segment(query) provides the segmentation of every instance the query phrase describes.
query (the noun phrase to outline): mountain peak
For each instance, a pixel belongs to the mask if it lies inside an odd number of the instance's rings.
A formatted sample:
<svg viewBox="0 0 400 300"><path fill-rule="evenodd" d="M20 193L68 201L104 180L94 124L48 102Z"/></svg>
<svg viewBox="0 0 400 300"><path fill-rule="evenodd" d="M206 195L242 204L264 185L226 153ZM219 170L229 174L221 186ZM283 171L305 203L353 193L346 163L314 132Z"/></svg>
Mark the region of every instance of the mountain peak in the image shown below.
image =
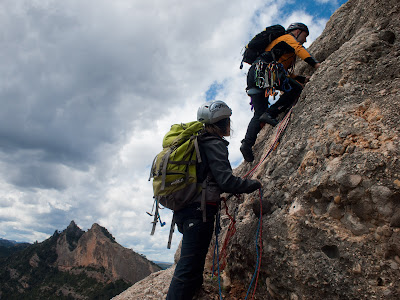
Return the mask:
<svg viewBox="0 0 400 300"><path fill-rule="evenodd" d="M90 228L88 232L93 232L97 234L101 234L105 236L107 238L113 243L116 243L115 239L112 235L105 227L101 226L97 223L94 223L91 228Z"/></svg>
<svg viewBox="0 0 400 300"><path fill-rule="evenodd" d="M92 225L91 229L85 232L78 227L75 222L71 221L68 227L61 232L56 230L54 235L42 242L31 245L23 245L25 249L22 255L14 255L5 260L0 260L0 269L5 271L0 275L0 294L6 298L25 299L49 299L55 295L59 296L72 297L78 299L93 299L101 296L110 298L131 284L140 280L161 268L135 252L118 244L106 228L102 227L96 223Z"/></svg>
<svg viewBox="0 0 400 300"><path fill-rule="evenodd" d="M67 229L72 229L79 228L73 219L68 226Z"/></svg>

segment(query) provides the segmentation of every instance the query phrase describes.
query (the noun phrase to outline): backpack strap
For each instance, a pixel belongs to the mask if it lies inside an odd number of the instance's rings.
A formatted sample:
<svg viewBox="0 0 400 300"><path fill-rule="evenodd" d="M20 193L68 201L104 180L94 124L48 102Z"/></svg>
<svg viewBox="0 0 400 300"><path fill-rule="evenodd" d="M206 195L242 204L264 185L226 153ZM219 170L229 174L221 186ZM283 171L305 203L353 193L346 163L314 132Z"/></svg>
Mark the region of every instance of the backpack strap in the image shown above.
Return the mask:
<svg viewBox="0 0 400 300"><path fill-rule="evenodd" d="M169 157L173 150L171 147L166 153L162 159L163 166L162 173L162 179L161 190L164 190L165 188L166 172L168 164Z"/></svg>
<svg viewBox="0 0 400 300"><path fill-rule="evenodd" d="M157 157L157 155L153 160L150 170L149 178L148 181L149 181L152 179L150 178L154 178L154 174L153 171Z"/></svg>
<svg viewBox="0 0 400 300"><path fill-rule="evenodd" d="M206 195L207 183L208 175L204 181L203 180L202 187L201 205L202 215L203 213L203 222L206 222Z"/></svg>
<svg viewBox="0 0 400 300"><path fill-rule="evenodd" d="M155 204L155 208L154 219L152 223L153 224L151 234L149 235L154 235L158 219L158 213L159 215L158 206L158 197L155 197L154 204Z"/></svg>
<svg viewBox="0 0 400 300"><path fill-rule="evenodd" d="M171 248L171 244L172 238L174 232L175 226L175 216L174 213L171 221L171 224L169 236L167 247L169 249Z"/></svg>
<svg viewBox="0 0 400 300"><path fill-rule="evenodd" d="M196 151L197 161L199 163L201 163L202 162L201 157L201 156L198 143L197 136L195 136L194 139L194 146Z"/></svg>

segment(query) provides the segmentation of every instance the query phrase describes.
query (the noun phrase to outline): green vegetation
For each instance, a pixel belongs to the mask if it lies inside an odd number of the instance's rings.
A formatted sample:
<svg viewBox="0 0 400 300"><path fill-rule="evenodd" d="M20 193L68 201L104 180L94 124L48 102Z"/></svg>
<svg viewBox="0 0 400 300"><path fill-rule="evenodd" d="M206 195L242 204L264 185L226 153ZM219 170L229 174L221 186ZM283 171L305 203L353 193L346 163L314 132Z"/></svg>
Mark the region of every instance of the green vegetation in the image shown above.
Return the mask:
<svg viewBox="0 0 400 300"><path fill-rule="evenodd" d="M131 285L121 280L106 284L97 281L93 278L88 277L85 273L75 274L59 271L55 268L48 268L45 274L40 274L43 278L37 282L33 279L39 275L34 271L28 281L29 287L24 289L22 293L17 290L22 288L21 282L23 281L21 277L16 280L9 277L2 269L0 276L2 298L7 299L14 299L18 300L31 299L75 299L77 295L85 297L86 299L107 300L127 289Z"/></svg>

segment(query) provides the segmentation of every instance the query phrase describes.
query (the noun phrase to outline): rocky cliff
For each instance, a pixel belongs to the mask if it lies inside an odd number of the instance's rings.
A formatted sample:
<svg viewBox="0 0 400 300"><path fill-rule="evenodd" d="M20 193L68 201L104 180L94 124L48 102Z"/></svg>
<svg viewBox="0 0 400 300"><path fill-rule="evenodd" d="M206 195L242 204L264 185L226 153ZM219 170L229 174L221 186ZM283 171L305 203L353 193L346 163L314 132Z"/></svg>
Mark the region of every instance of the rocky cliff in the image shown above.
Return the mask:
<svg viewBox="0 0 400 300"><path fill-rule="evenodd" d="M313 75L305 64L298 63L296 71L312 75L292 113L290 123L278 146L256 170L253 176L263 181L262 258L255 299L400 299L400 167L399 154L400 108L400 3L396 0L350 0L331 16L324 31L309 49L323 64ZM222 275L224 299L244 299L256 267L256 234L259 221L259 195L254 193L241 200L231 199L229 209L232 215L236 214L236 233L228 246L227 265ZM168 288L171 270L153 274L114 299L162 299ZM278 129L264 126L255 145L256 163L265 157ZM207 284L197 299L219 299L215 281ZM242 176L255 166L244 162L234 173ZM229 222L222 215L222 242Z"/></svg>
<svg viewBox="0 0 400 300"><path fill-rule="evenodd" d="M60 270L70 270L78 268L90 267L104 270L104 273L94 274L98 280L107 281L113 281L122 279L130 283L134 283L148 276L149 274L160 270L161 268L130 249L125 248L118 244L107 230L95 223L86 233L80 230L73 221L57 240L57 259L56 264Z"/></svg>
<svg viewBox="0 0 400 300"><path fill-rule="evenodd" d="M153 272L159 271L161 268L140 255L119 245L110 233L105 228L95 224L86 232L82 231L73 220L68 227L62 232L55 231L54 235L43 242L27 246L24 250L14 253L5 260L0 260L0 299L109 299L124 290L132 284L144 278Z"/></svg>

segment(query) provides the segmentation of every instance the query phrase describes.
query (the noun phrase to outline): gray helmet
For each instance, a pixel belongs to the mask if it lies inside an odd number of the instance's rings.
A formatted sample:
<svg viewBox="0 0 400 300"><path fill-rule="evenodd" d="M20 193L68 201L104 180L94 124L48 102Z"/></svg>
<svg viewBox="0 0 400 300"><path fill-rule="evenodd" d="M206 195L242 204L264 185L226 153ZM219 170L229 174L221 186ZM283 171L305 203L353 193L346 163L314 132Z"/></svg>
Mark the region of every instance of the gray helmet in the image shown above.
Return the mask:
<svg viewBox="0 0 400 300"><path fill-rule="evenodd" d="M197 120L200 122L207 124L212 124L217 122L223 119L228 118L232 115L232 110L228 107L226 103L220 100L216 100L214 101L205 103L200 106L197 113Z"/></svg>
<svg viewBox="0 0 400 300"><path fill-rule="evenodd" d="M308 28L305 24L301 23L293 23L289 25L286 31L287 33L288 31L288 33L297 29L299 29L308 33L307 34L308 36L309 32Z"/></svg>

